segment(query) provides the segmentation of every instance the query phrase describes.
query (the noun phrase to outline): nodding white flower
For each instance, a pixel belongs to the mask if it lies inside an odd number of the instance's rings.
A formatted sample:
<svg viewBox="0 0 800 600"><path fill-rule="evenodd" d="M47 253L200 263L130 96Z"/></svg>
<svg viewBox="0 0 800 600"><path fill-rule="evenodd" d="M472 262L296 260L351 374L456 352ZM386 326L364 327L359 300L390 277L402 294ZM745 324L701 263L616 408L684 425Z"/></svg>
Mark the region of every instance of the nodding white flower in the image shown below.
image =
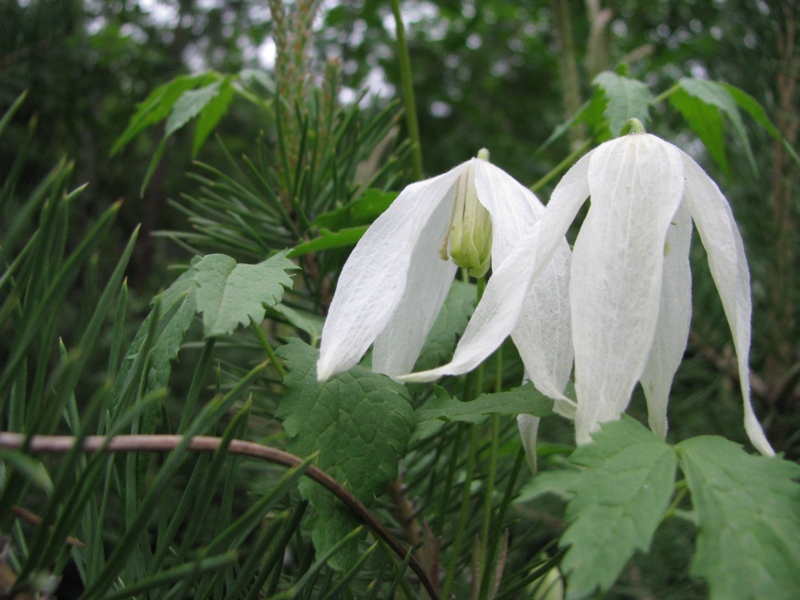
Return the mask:
<svg viewBox="0 0 800 600"><path fill-rule="evenodd" d="M411 372L427 335L445 299L459 265L480 276L488 268L489 256L496 269L545 210L533 193L480 155L439 176L408 186L364 234L343 267L322 333L316 377L321 381L356 364L373 343L372 370L395 377ZM514 339L535 383L542 389L554 388L559 396L569 379L572 355L567 304L570 249L563 237L554 250L554 257L527 295L529 300L517 320Z"/></svg>
<svg viewBox="0 0 800 600"><path fill-rule="evenodd" d="M537 282L582 204L591 196L591 204L573 248L569 293L577 400L576 441L585 444L602 422L618 419L627 407L636 382L640 381L646 395L650 428L663 438L667 431L667 400L672 380L686 348L691 316L691 281L689 253L693 220L698 229L732 334L738 362L746 431L755 447L766 456L774 454L754 413L750 398L748 358L751 338L750 276L743 243L728 203L718 187L692 158L671 144L649 134L635 133L604 143L578 161L559 182L541 219L524 237L499 268L495 270L450 365L404 378L421 382L458 371L451 366L479 361L488 355L511 329L525 302L525 289L514 291L513 284Z"/></svg>

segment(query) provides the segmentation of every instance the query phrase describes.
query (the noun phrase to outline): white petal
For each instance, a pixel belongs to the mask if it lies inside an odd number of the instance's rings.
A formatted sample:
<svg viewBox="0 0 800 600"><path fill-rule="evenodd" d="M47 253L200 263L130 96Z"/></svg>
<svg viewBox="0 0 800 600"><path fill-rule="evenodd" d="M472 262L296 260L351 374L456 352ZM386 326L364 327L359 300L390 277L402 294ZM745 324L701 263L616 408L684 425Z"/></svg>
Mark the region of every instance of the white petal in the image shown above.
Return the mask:
<svg viewBox="0 0 800 600"><path fill-rule="evenodd" d="M504 171L488 162L480 159L472 159L475 172L475 184L479 201L490 213L493 233L492 244L492 265L496 270L526 232L540 217L544 210L544 206L530 190L522 185Z"/></svg>
<svg viewBox="0 0 800 600"><path fill-rule="evenodd" d="M568 293L570 251L567 242L562 239L553 259L549 262L543 273L528 291L518 323L511 335L537 388L544 393L554 397L562 393L569 378L572 366L572 347ZM500 169L485 161L475 160L476 177L475 181L479 199L491 214L493 226L492 262L495 269L502 263L530 226L541 218L545 208L532 192Z"/></svg>
<svg viewBox="0 0 800 600"><path fill-rule="evenodd" d="M641 380L647 403L650 428L663 439L667 436L667 405L672 381L684 355L690 328L692 305L689 254L692 230L691 217L686 206L682 203L672 220L667 233L658 319L652 347Z"/></svg>
<svg viewBox="0 0 800 600"><path fill-rule="evenodd" d="M683 191L683 172L680 154L675 147L651 135L641 134L625 136L602 145L595 150L590 163L588 176L591 196L591 205L573 250L570 289L578 403L576 419L576 436L578 444L590 441L590 433L599 427L599 423L619 418L629 402L632 389L642 373L652 344L658 313L665 239L670 222L680 203Z"/></svg>
<svg viewBox="0 0 800 600"><path fill-rule="evenodd" d="M381 331L385 329L404 295L412 253L422 232L434 213L449 219L449 208L436 212L442 203L452 203L451 188L463 170L463 164L442 175L408 186L367 231L356 246L345 264L339 279L336 292L323 328L317 374L318 380L323 381L333 374L351 367L357 363ZM441 260L436 253L430 260Z"/></svg>
<svg viewBox="0 0 800 600"><path fill-rule="evenodd" d="M421 234L411 257L405 291L390 321L376 339L373 347L372 364L373 371L386 374L393 377L408 373L412 370L427 336L446 298L458 268L451 260L442 260L438 253L448 228L451 208L450 202L441 202Z"/></svg>
<svg viewBox="0 0 800 600"><path fill-rule="evenodd" d="M749 374L749 353L751 338L751 317L750 276L742 240L731 211L729 204L717 186L694 160L682 152L686 179L686 191L685 200L693 218L708 256L711 273L719 292L731 331L737 356L740 382L744 406L745 428L753 445L764 455L774 455L774 451L769 443L753 410L750 397Z"/></svg>
<svg viewBox="0 0 800 600"><path fill-rule="evenodd" d="M536 474L537 468L537 453L536 449L538 429L541 418L526 414L519 414L517 418L518 429L520 434L523 447L525 451L527 461L532 472Z"/></svg>
<svg viewBox="0 0 800 600"><path fill-rule="evenodd" d="M577 162L565 175L554 191L550 202L538 223L528 230L512 251L493 272L482 298L461 339L451 363L435 369L402 377L399 380L418 382L432 381L444 375L458 375L472 370L496 349L517 325L533 281L544 269L559 246L564 244L564 236L575 215L587 197L589 188L586 179L591 152ZM571 402L560 394L557 385L547 386L537 370L528 365L529 371L536 372L535 385L547 388L539 390L557 399L565 412L569 414Z"/></svg>
<svg viewBox="0 0 800 600"><path fill-rule="evenodd" d="M457 347L452 361L448 364L435 369L399 377L400 381L417 382L432 381L442 376L463 374L475 368L499 346L514 328L520 315L530 282L530 276L535 261L529 259L536 250L540 223L536 223L491 277L482 297Z"/></svg>
<svg viewBox="0 0 800 600"><path fill-rule="evenodd" d="M560 398L569 380L573 357L570 308L569 304L570 252L567 242L562 239L559 247L539 278L529 287L518 321L511 335L531 379L539 391L553 398Z"/></svg>

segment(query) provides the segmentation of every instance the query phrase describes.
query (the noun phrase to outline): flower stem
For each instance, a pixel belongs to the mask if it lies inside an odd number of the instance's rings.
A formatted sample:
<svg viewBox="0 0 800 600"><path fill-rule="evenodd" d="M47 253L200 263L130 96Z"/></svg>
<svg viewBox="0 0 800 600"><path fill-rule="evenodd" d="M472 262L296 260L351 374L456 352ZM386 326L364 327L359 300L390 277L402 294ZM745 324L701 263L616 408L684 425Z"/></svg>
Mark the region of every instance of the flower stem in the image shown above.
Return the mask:
<svg viewBox="0 0 800 600"><path fill-rule="evenodd" d="M631 118L624 124L620 132L620 136L632 134L642 134L646 133L645 129L643 125L639 119L635 118Z"/></svg>
<svg viewBox="0 0 800 600"><path fill-rule="evenodd" d="M680 487L676 485L677 493L673 501L665 512L662 518L662 523L670 519L674 516L676 511L687 494L689 489L686 486Z"/></svg>
<svg viewBox="0 0 800 600"><path fill-rule="evenodd" d="M421 146L414 94L410 58L400 7L399 0L391 0L392 9L395 20L402 88L408 134L412 143L411 147L414 175L417 180L423 179L423 172Z"/></svg>

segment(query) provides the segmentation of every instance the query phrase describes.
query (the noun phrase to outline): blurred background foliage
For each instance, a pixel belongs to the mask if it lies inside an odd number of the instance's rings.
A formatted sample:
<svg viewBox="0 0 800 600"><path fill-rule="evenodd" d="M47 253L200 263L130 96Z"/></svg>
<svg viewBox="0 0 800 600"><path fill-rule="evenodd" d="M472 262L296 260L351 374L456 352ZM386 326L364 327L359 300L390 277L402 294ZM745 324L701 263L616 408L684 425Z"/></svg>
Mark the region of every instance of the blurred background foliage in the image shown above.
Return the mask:
<svg viewBox="0 0 800 600"><path fill-rule="evenodd" d="M228 75L263 68L273 81L287 81L275 70L278 39L270 2L255 0L0 0L0 115L26 90L28 95L0 137L0 181L14 180L17 196L32 194L64 156L75 164L59 167L59 189L90 183L72 202L68 251L121 199L125 200L113 227L109 224L104 247L66 296L58 329L69 345L89 319L98 285L112 274L136 224L143 224L128 265L129 339L147 313L149 300L175 278L168 267L187 261L193 251L223 251L249 263L268 256L256 243L244 248L218 235L225 227L202 230L214 200L237 199L238 218L245 218L263 183L246 167L245 155L265 174L289 220L265 226L264 244L273 250L301 244L315 235L314 218L359 196L357 165L394 158L373 187L397 191L412 179L401 110L392 104L400 97L400 75L391 5L374 0L322 1L313 21L307 76L320 93L318 106L336 106L339 126L352 115L360 141L346 161L346 185L326 186L339 164L328 163L312 182L321 204L306 213L293 211L292 194L301 184L274 167L277 131L276 113L237 95L209 141L193 156L191 126L174 132L144 194L141 183L164 131L163 122L147 129L112 158L111 149L144 98L177 76L209 70ZM796 146L800 114L798 97L800 9L795 0L609 0L437 1L402 2L411 57L425 174L436 175L488 148L495 163L529 186L540 179L591 135L579 125L541 152L542 143L596 92L591 82L598 73L624 65L629 75L646 83L657 96L685 76L728 82L753 95L790 145ZM771 441L791 459L800 458L800 286L797 280L800 254L798 169L782 146L745 115L756 164L753 170L737 137L726 127L727 176L666 101L652 108L651 130L698 157L730 200L744 236L753 275L754 337L752 356L754 397ZM719 433L744 442L728 328L698 243L693 248L695 315L687 358L675 381L670 409L671 439L678 440L703 433ZM636 558L613 597L703 597L706 589L684 572L693 533L684 522L672 523L659 533L656 553ZM533 555L544 557L563 528L563 507L556 502L514 512L516 543L533 554L509 554L509 572L529 573ZM427 468L444 480L453 456L465 454L467 432L458 425L413 449L407 480L412 492L437 502ZM323 314L346 250L301 257L306 278L286 303L307 315ZM257 399L246 424L251 437L279 443L282 435L274 420L276 378L272 373L255 384ZM243 335L221 349L216 386L224 391L255 365L259 344ZM181 415L181 398L189 389L202 345L189 332L182 356L186 369L176 365L165 413ZM543 425L543 469L559 463L571 438L569 424L550 419ZM498 490L510 479L519 444L514 426L503 422ZM381 520L403 527L394 510L406 500L401 492L374 507ZM286 117L284 134L302 137L304 115L322 114L309 112ZM306 543L297 537L298 577L311 565ZM95 343L104 350L91 360L102 365L114 337L102 334ZM504 381L519 382L519 364L507 359ZM629 413L642 418L646 409L638 391ZM101 366L80 375L99 389ZM257 469L251 488L276 478ZM226 502L246 504L225 487ZM312 155L296 150L291 167ZM676 578L664 564L678 565L685 575ZM546 200L557 178L538 191ZM0 231L5 234L11 217L3 213ZM284 322L268 333L281 340ZM322 299L322 307L307 301L313 294ZM315 326L307 324L306 334L313 341ZM170 417L153 413L151 424ZM456 475L464 482L463 462ZM314 107L313 94L302 101Z"/></svg>

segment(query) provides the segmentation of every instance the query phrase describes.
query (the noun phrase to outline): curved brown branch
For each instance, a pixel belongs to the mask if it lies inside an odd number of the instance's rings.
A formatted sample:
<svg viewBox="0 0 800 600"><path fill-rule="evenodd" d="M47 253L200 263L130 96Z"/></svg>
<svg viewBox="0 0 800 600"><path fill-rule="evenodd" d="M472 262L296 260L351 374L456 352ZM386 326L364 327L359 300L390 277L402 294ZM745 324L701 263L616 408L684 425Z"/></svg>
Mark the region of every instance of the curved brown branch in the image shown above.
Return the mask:
<svg viewBox="0 0 800 600"><path fill-rule="evenodd" d="M397 554L402 560L410 553L377 519L362 502L331 476L316 466L309 464L304 474L327 489L342 501L350 510ZM111 452L162 452L174 450L183 440L182 435L122 435L109 439L103 436L86 436L83 447L86 452L106 451ZM287 467L295 467L303 464L303 459L290 453L249 441L232 440L228 449L228 453L260 459ZM57 453L67 453L74 445L77 439L72 436L31 436L27 447L30 452ZM422 566L412 554L409 563L413 571L419 578L432 600L438 600L439 596L434 585ZM221 445L222 439L218 437L196 436L190 442L189 449L199 452L213 452ZM27 437L18 433L0 432L0 448L21 448Z"/></svg>

